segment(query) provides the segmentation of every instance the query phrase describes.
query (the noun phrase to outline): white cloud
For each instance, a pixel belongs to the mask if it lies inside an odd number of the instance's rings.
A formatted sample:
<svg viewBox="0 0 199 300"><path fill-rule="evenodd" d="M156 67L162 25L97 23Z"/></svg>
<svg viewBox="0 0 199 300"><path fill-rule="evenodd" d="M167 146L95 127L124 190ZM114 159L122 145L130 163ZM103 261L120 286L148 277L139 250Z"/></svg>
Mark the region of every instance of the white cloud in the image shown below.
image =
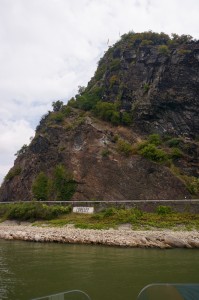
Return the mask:
<svg viewBox="0 0 199 300"><path fill-rule="evenodd" d="M34 134L34 130L31 128L29 123L23 120L18 120L14 121L0 122L0 151L1 155L0 170L0 178L3 179L3 178L8 171L11 166L12 168L12 164L14 159L14 154L21 148L24 143L29 143L30 139Z"/></svg>
<svg viewBox="0 0 199 300"><path fill-rule="evenodd" d="M77 90L78 85L86 85L95 70L97 62L107 48L107 41L114 42L123 34L132 30L136 32L151 30L159 32L163 31L167 33L190 34L197 38L199 37L198 26L198 20L199 4L198 0L113 0L33 0L0 0L0 113L1 126L0 142L5 144L0 146L0 176L7 170L4 163L6 160L8 167L13 164L13 153L25 143L26 137L32 132L41 116L50 108L52 101L59 99L69 99ZM24 136L16 141L13 137L22 129L28 129Z"/></svg>

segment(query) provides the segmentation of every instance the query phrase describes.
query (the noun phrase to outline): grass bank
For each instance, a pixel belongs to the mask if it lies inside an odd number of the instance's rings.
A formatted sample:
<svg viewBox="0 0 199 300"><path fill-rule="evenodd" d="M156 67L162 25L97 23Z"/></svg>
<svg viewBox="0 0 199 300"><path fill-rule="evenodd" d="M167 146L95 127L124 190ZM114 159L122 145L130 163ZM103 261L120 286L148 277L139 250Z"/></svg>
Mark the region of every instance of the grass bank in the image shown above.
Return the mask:
<svg viewBox="0 0 199 300"><path fill-rule="evenodd" d="M152 213L147 213L135 208L127 209L117 209L113 207L107 208L100 212L89 215L85 214L78 214L72 213L71 206L67 206L53 205L49 206L45 204L32 202L32 203L5 204L0 206L0 220L3 221L8 220L29 221L40 225L44 223L50 226L61 227L72 223L76 228L89 229L101 229L118 228L120 225L128 223L135 230L148 230L156 228L160 229L189 230L199 229L199 214L195 214L187 212L180 213L173 211L171 207L167 206L160 206Z"/></svg>

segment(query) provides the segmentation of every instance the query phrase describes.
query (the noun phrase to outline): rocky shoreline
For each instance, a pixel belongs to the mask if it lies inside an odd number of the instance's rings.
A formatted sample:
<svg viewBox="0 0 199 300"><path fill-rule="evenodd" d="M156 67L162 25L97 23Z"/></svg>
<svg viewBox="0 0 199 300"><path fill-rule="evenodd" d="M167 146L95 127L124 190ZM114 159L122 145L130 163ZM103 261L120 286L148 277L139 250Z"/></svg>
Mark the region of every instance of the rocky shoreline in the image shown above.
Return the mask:
<svg viewBox="0 0 199 300"><path fill-rule="evenodd" d="M129 227L121 226L119 229L99 230L77 229L70 225L61 228L53 227L45 227L33 226L29 223L24 223L18 224L15 222L5 222L0 224L0 239L11 240L18 240L40 242L52 242L76 244L88 244L112 246L129 247L152 248L168 249L169 248L199 248L199 231L179 231L165 230L133 231Z"/></svg>

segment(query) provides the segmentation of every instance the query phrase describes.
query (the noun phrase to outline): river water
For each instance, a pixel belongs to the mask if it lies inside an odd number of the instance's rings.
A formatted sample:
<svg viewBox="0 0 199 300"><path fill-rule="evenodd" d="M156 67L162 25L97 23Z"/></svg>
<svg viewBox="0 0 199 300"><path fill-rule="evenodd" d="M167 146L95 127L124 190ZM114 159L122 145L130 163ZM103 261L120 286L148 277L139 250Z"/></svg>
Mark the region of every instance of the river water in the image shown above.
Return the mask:
<svg viewBox="0 0 199 300"><path fill-rule="evenodd" d="M75 245L43 243L37 243L17 241L6 241L0 240L0 299L19 300L26 300L59 292L71 289L81 289L88 293L93 300L134 300L142 288L146 285L152 283L172 282L175 283L199 283L199 250L177 249L168 250L150 249L113 248L111 247L97 246Z"/></svg>

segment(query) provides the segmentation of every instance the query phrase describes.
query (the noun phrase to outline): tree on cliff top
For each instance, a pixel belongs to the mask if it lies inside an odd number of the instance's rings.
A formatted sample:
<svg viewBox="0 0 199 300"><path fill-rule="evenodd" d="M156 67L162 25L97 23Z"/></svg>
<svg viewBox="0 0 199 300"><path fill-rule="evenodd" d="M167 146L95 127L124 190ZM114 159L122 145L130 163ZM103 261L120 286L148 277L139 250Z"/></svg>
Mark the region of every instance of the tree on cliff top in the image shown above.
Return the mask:
<svg viewBox="0 0 199 300"><path fill-rule="evenodd" d="M55 101L52 103L53 111L56 112L60 111L63 107L63 101L58 100L56 101Z"/></svg>

